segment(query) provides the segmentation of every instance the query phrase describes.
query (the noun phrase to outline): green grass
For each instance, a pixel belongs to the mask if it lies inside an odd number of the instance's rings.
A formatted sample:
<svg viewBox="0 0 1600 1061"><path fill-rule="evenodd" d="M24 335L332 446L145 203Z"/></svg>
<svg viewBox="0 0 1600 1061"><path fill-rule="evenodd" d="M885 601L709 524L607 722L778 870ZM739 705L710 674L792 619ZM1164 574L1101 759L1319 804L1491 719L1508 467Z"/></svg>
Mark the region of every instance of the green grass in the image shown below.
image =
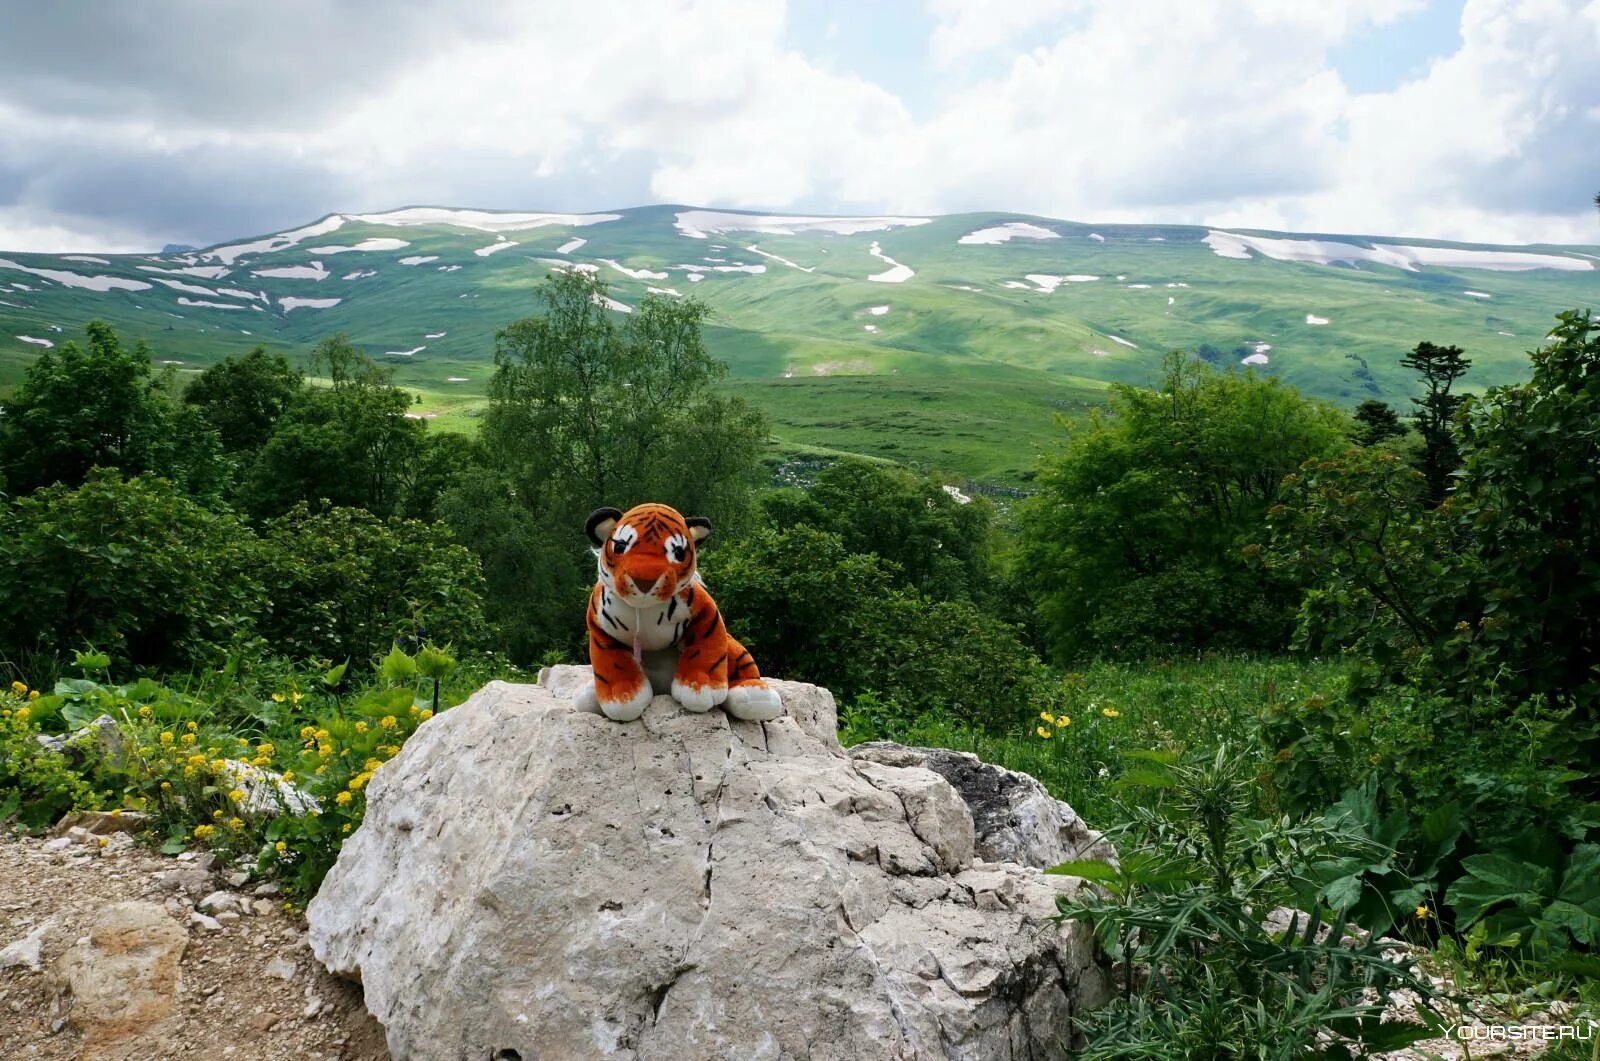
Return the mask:
<svg viewBox="0 0 1600 1061"><path fill-rule="evenodd" d="M936 716L925 716L889 732L869 733L847 726L844 738L853 743L873 738L969 751L986 761L1038 777L1056 797L1067 801L1093 828L1104 829L1119 822L1117 780L1129 765L1128 752L1156 750L1208 752L1225 740L1250 741L1256 715L1273 702L1337 690L1345 678L1344 664L1284 657L1208 656L1196 659L1138 662L1097 662L1063 679L1069 688L1068 726L1056 726L1039 719L1027 731L999 734L958 726ZM1041 739L1035 727L1045 728L1051 736Z"/></svg>

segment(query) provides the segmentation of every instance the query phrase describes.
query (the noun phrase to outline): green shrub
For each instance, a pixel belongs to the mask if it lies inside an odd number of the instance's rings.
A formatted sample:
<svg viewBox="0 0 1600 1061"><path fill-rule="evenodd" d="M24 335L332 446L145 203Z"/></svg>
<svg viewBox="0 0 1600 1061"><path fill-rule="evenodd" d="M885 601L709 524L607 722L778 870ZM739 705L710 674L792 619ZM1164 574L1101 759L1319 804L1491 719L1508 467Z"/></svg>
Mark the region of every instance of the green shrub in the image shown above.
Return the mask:
<svg viewBox="0 0 1600 1061"><path fill-rule="evenodd" d="M1107 410L1072 429L1060 454L1043 462L1037 481L1038 493L1020 507L1015 562L1037 610L1041 634L1054 660L1066 662L1102 653L1136 657L1167 649L1276 649L1288 641L1301 586L1294 578L1251 565L1241 549L1259 538L1262 515L1275 501L1281 479L1307 459L1338 448L1351 428L1347 418L1274 379L1211 371L1204 364L1173 356L1160 390L1115 386Z"/></svg>
<svg viewBox="0 0 1600 1061"><path fill-rule="evenodd" d="M399 641L413 646L429 640L452 643L470 649L481 647L489 636L482 605L483 579L476 556L456 543L445 526L398 519L383 519L361 509L337 508L314 512L303 504L263 526L260 576L270 602L258 630L275 651L294 658L371 661Z"/></svg>
<svg viewBox="0 0 1600 1061"><path fill-rule="evenodd" d="M1120 862L1070 862L1051 871L1083 877L1101 887L1058 900L1062 917L1090 924L1121 971L1121 994L1080 1021L1090 1041L1079 1057L1099 1059L1259 1059L1348 1058L1378 1050L1394 1050L1441 1032L1430 985L1413 974L1406 959L1390 954L1375 925L1362 924L1357 909L1329 879L1329 865L1378 859L1380 847L1334 823L1314 817L1254 818L1253 767L1225 746L1209 756L1181 761L1173 756L1147 755L1126 780L1148 791L1144 802L1128 808L1129 824L1115 833ZM1381 1020L1389 992L1404 987L1417 992L1425 1024ZM1275 906L1294 911L1285 929L1264 924ZM1364 932L1344 938L1345 926L1354 922Z"/></svg>
<svg viewBox="0 0 1600 1061"><path fill-rule="evenodd" d="M52 653L87 643L105 647L117 659L138 665L177 670L218 658L229 644L251 633L264 605L257 550L251 532L234 517L208 509L182 495L169 481L147 477L123 478L113 471L96 471L80 486L52 485L0 509L0 656Z"/></svg>

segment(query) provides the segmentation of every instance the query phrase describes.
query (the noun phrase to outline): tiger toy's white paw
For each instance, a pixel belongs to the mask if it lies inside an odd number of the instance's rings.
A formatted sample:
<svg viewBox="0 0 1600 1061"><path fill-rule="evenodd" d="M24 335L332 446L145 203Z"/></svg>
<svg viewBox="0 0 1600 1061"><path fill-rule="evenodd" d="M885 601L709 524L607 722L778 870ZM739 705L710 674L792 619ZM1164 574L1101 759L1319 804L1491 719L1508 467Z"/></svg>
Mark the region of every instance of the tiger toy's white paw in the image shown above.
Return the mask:
<svg viewBox="0 0 1600 1061"><path fill-rule="evenodd" d="M600 710L609 719L619 722L631 722L640 718L653 697L653 691L649 681L644 680L632 698L622 701L610 701L599 699Z"/></svg>
<svg viewBox="0 0 1600 1061"><path fill-rule="evenodd" d="M728 688L708 685L696 688L675 679L672 684L672 697L688 712L703 713L708 711L726 698L728 694Z"/></svg>
<svg viewBox="0 0 1600 1061"><path fill-rule="evenodd" d="M777 691L763 684L732 687L728 691L725 708L728 714L736 719L752 721L767 721L782 715L783 707Z"/></svg>

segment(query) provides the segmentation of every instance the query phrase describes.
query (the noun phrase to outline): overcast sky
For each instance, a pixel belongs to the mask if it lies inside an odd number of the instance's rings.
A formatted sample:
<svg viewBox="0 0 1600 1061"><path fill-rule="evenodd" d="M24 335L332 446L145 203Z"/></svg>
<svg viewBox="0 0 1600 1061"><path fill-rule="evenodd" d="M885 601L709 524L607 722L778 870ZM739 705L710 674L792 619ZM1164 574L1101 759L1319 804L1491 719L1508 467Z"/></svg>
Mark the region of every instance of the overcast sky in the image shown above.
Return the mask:
<svg viewBox="0 0 1600 1061"><path fill-rule="evenodd" d="M1084 221L1185 222L1293 230L1517 242L1600 242L1600 0L648 0L251 0L0 0L0 250L144 250L169 242L204 244L292 227L330 212L372 211L412 204L582 211L661 202L838 213L1016 211Z"/></svg>

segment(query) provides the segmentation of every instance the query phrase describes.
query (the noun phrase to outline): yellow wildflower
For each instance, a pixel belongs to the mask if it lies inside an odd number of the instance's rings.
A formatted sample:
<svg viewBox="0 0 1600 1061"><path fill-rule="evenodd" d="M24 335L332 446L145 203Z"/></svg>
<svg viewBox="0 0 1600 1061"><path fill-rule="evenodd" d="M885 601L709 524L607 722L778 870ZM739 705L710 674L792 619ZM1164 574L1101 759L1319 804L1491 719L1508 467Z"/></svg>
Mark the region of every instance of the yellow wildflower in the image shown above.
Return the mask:
<svg viewBox="0 0 1600 1061"><path fill-rule="evenodd" d="M347 834L350 832L352 827L350 823L346 822L342 827L341 832Z"/></svg>
<svg viewBox="0 0 1600 1061"><path fill-rule="evenodd" d="M358 734L363 734L368 731L368 727L365 721L356 721L354 728Z"/></svg>
<svg viewBox="0 0 1600 1061"><path fill-rule="evenodd" d="M1055 716L1049 711L1040 712L1040 719L1048 724L1054 724L1055 720Z"/></svg>
<svg viewBox="0 0 1600 1061"><path fill-rule="evenodd" d="M1120 717L1120 712L1113 707L1108 706L1102 709L1101 714L1108 719L1114 719Z"/></svg>
<svg viewBox="0 0 1600 1061"><path fill-rule="evenodd" d="M26 706L16 709L14 716L18 721L25 722L31 717L31 710Z"/></svg>
<svg viewBox="0 0 1600 1061"><path fill-rule="evenodd" d="M202 840L206 839L214 833L214 827L207 824L203 824L195 827L193 831L193 835L195 839Z"/></svg>
<svg viewBox="0 0 1600 1061"><path fill-rule="evenodd" d="M163 745L171 745L174 740L174 734L169 731L164 731L159 734L159 743Z"/></svg>
<svg viewBox="0 0 1600 1061"><path fill-rule="evenodd" d="M1070 717L1065 714L1058 716L1055 723L1058 729L1070 725L1071 721Z"/></svg>
<svg viewBox="0 0 1600 1061"><path fill-rule="evenodd" d="M227 826L230 830L237 831L244 829L244 823L239 817L231 817L227 822Z"/></svg>
<svg viewBox="0 0 1600 1061"><path fill-rule="evenodd" d="M183 733L180 738L180 743L185 746L190 746L194 744L197 739L194 733Z"/></svg>
<svg viewBox="0 0 1600 1061"><path fill-rule="evenodd" d="M235 788L227 793L228 797L232 802L237 803L243 802L246 798L246 794L243 790Z"/></svg>
<svg viewBox="0 0 1600 1061"><path fill-rule="evenodd" d="M12 691L18 696L23 696L27 693L28 689L27 685L20 681L13 681L11 684Z"/></svg>
<svg viewBox="0 0 1600 1061"><path fill-rule="evenodd" d="M273 702L282 704L285 700L285 696L281 693L275 692L271 694L270 698Z"/></svg>
<svg viewBox="0 0 1600 1061"><path fill-rule="evenodd" d="M223 816L223 812L219 809L212 812L212 818L215 820L220 820Z"/></svg>
<svg viewBox="0 0 1600 1061"><path fill-rule="evenodd" d="M311 740L315 738L316 734L316 728L308 725L301 728L299 735L302 740Z"/></svg>
<svg viewBox="0 0 1600 1061"><path fill-rule="evenodd" d="M349 791L341 791L335 796L335 801L338 805L343 806L349 804L353 797Z"/></svg>
<svg viewBox="0 0 1600 1061"><path fill-rule="evenodd" d="M375 758L368 758L364 764L364 770L369 772L373 771L382 765L382 761Z"/></svg>
<svg viewBox="0 0 1600 1061"><path fill-rule="evenodd" d="M191 721L186 722L186 729L191 733L195 733L198 728L197 723L191 720Z"/></svg>
<svg viewBox="0 0 1600 1061"><path fill-rule="evenodd" d="M257 747L256 751L258 755L271 757L275 752L275 745L269 742L262 742Z"/></svg>
<svg viewBox="0 0 1600 1061"><path fill-rule="evenodd" d="M185 765L183 772L183 776L187 779L191 779L196 776L196 767Z"/></svg>
<svg viewBox="0 0 1600 1061"><path fill-rule="evenodd" d="M303 698L302 694L297 691L292 691L289 696L293 704L299 704Z"/></svg>
<svg viewBox="0 0 1600 1061"><path fill-rule="evenodd" d="M363 772L352 778L348 785L349 790L353 792L360 791L370 779L371 773Z"/></svg>
<svg viewBox="0 0 1600 1061"><path fill-rule="evenodd" d="M32 690L27 694L29 701L34 701L38 700L41 694L38 690Z"/></svg>
<svg viewBox="0 0 1600 1061"><path fill-rule="evenodd" d="M279 856L286 855L288 848L288 844L284 841L280 840L275 843L274 848L276 852Z"/></svg>
<svg viewBox="0 0 1600 1061"><path fill-rule="evenodd" d="M1424 904L1417 906L1414 913L1417 919L1421 920L1425 920L1432 916L1429 908Z"/></svg>
<svg viewBox="0 0 1600 1061"><path fill-rule="evenodd" d="M433 711L430 709L424 709L420 714L420 718L425 722L433 717Z"/></svg>
<svg viewBox="0 0 1600 1061"><path fill-rule="evenodd" d="M387 715L380 720L379 724L382 728L389 729L393 729L397 727L398 721L396 717L392 715Z"/></svg>
<svg viewBox="0 0 1600 1061"><path fill-rule="evenodd" d="M315 738L319 741L327 741L330 737L329 732L325 729L317 729L314 734Z"/></svg>
<svg viewBox="0 0 1600 1061"><path fill-rule="evenodd" d="M281 776L282 780L286 782L294 780L295 775L293 770L284 770Z"/></svg>
<svg viewBox="0 0 1600 1061"><path fill-rule="evenodd" d="M137 710L137 714L142 718L148 719L151 715L151 708L147 705L140 705Z"/></svg>
<svg viewBox="0 0 1600 1061"><path fill-rule="evenodd" d="M213 772L222 773L226 768L226 759L217 758L210 761L209 766Z"/></svg>
<svg viewBox="0 0 1600 1061"><path fill-rule="evenodd" d="M162 781L160 784L160 789L163 791L170 791L172 787L171 783L168 781Z"/></svg>
<svg viewBox="0 0 1600 1061"><path fill-rule="evenodd" d="M206 765L207 761L205 755L197 753L189 756L185 761L191 766L198 767Z"/></svg>
<svg viewBox="0 0 1600 1061"><path fill-rule="evenodd" d="M1036 734L1042 739L1048 739L1053 735L1053 731L1043 726L1041 726L1036 728Z"/></svg>
<svg viewBox="0 0 1600 1061"><path fill-rule="evenodd" d="M417 705L413 704L409 709L409 713L412 715L418 715L421 709Z"/></svg>

